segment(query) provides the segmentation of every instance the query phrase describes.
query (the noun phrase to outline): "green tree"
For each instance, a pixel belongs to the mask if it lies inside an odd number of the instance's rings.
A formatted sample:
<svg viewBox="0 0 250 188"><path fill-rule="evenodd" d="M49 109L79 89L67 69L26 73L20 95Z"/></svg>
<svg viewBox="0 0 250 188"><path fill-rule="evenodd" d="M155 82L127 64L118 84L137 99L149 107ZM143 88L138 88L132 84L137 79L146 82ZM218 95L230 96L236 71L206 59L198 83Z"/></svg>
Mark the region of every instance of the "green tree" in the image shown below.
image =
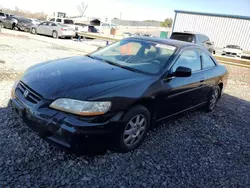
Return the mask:
<svg viewBox="0 0 250 188"><path fill-rule="evenodd" d="M171 27L173 22L173 19L171 18L167 18L163 21L165 22L161 22L161 27Z"/></svg>

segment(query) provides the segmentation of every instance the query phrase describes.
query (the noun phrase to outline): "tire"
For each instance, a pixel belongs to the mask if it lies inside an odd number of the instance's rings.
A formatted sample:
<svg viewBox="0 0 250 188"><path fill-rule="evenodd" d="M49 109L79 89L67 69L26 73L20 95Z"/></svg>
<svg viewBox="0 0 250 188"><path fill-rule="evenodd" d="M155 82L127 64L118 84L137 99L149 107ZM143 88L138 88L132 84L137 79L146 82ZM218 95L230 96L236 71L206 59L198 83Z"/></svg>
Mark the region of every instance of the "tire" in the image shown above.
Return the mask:
<svg viewBox="0 0 250 188"><path fill-rule="evenodd" d="M141 105L137 105L132 108L123 116L122 121L125 122L122 128L120 129L118 134L116 138L116 142L117 144L115 149L120 152L128 152L135 149L141 145L146 136L150 126L150 115L149 111L145 107Z"/></svg>
<svg viewBox="0 0 250 188"><path fill-rule="evenodd" d="M12 27L12 28L10 29L15 30L16 26L15 22L14 24L13 22Z"/></svg>
<svg viewBox="0 0 250 188"><path fill-rule="evenodd" d="M52 37L56 39L57 37L58 39L58 35L57 31L53 31L52 33Z"/></svg>
<svg viewBox="0 0 250 188"><path fill-rule="evenodd" d="M216 106L217 103L219 99L221 94L221 90L219 86L215 86L210 97L209 98L207 105L206 104L205 109L208 113L209 112L213 111Z"/></svg>
<svg viewBox="0 0 250 188"><path fill-rule="evenodd" d="M31 31L32 34L37 34L37 32L35 28L32 28Z"/></svg>

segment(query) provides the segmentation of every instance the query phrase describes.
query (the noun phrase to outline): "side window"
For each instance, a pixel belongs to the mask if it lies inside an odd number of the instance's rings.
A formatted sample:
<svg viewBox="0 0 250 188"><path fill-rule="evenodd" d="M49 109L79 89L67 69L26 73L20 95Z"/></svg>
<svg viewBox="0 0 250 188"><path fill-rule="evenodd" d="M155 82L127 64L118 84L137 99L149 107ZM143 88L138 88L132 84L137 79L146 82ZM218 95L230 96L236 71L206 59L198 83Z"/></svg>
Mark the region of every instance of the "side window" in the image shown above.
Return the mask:
<svg viewBox="0 0 250 188"><path fill-rule="evenodd" d="M57 19L56 22L61 22L62 20L61 19Z"/></svg>
<svg viewBox="0 0 250 188"><path fill-rule="evenodd" d="M175 72L178 67L181 66L186 67L191 69L192 71L193 72L201 70L201 63L199 53L197 50L193 49L194 50L187 50L183 51L175 63L172 68L172 72Z"/></svg>
<svg viewBox="0 0 250 188"><path fill-rule="evenodd" d="M58 26L54 23L52 23L52 26Z"/></svg>
<svg viewBox="0 0 250 188"><path fill-rule="evenodd" d="M41 23L42 26L46 26L47 24L47 22L45 22Z"/></svg>
<svg viewBox="0 0 250 188"><path fill-rule="evenodd" d="M55 18L51 18L53 19L50 19L50 21L55 21Z"/></svg>
<svg viewBox="0 0 250 188"><path fill-rule="evenodd" d="M215 65L215 64L211 57L205 52L201 51L202 59L202 65L203 67L201 68L205 69L208 68L216 66Z"/></svg>
<svg viewBox="0 0 250 188"><path fill-rule="evenodd" d="M208 37L204 35L200 35L200 41L203 43L207 42L208 40L209 42L209 38Z"/></svg>

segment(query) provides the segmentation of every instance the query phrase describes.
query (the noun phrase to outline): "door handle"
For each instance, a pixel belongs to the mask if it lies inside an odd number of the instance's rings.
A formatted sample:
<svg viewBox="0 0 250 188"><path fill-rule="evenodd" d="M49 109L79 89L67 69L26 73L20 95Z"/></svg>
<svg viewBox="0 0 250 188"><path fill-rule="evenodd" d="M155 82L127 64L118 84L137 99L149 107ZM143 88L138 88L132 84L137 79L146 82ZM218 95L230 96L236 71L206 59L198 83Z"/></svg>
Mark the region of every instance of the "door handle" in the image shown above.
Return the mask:
<svg viewBox="0 0 250 188"><path fill-rule="evenodd" d="M205 78L203 76L200 80L200 82L204 82L205 80Z"/></svg>

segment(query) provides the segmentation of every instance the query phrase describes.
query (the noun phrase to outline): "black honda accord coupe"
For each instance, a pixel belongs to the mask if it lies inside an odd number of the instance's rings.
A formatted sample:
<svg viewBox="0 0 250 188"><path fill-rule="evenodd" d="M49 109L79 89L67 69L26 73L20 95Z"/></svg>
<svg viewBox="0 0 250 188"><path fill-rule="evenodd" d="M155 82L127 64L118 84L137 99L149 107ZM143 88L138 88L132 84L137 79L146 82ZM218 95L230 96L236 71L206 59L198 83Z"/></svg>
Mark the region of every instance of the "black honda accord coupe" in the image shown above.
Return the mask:
<svg viewBox="0 0 250 188"><path fill-rule="evenodd" d="M12 89L11 105L13 109L31 129L47 140L67 148L75 149L89 147L97 147L106 143L110 143L121 152L126 152L137 148L145 138L149 130L158 122L164 119L195 108L202 107L208 111L212 111L226 86L228 75L226 68L218 63L205 48L189 43L173 40L144 37L133 37L119 41L85 56L66 58L46 62L30 67Z"/></svg>

